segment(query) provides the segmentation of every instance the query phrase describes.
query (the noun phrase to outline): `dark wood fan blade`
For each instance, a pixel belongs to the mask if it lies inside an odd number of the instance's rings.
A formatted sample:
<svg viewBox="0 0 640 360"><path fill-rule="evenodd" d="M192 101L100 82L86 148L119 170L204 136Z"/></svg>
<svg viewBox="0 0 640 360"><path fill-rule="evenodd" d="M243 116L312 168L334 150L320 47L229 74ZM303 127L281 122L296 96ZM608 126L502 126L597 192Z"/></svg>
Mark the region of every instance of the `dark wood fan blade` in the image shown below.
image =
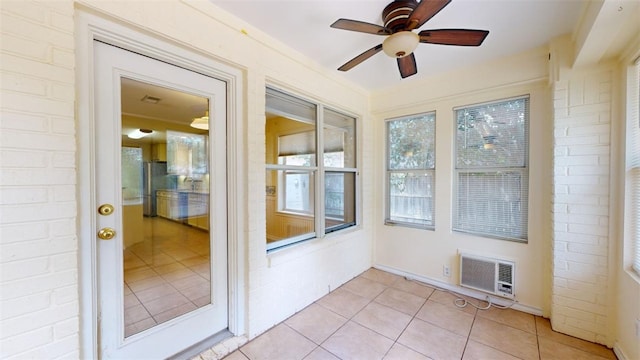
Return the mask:
<svg viewBox="0 0 640 360"><path fill-rule="evenodd" d="M382 44L380 44L368 50L357 56L340 67L338 70L343 71L347 71L358 65L369 58L376 54L382 50Z"/></svg>
<svg viewBox="0 0 640 360"><path fill-rule="evenodd" d="M329 26L338 29L348 30L353 31L366 33L378 35L388 35L392 33L389 30L382 26L365 22L355 20L345 19L340 18Z"/></svg>
<svg viewBox="0 0 640 360"><path fill-rule="evenodd" d="M417 7L414 9L408 18L405 26L405 30L409 30L417 29L430 19L446 6L449 4L451 0L421 0Z"/></svg>
<svg viewBox="0 0 640 360"><path fill-rule="evenodd" d="M489 31L483 30L459 29L438 29L436 30L424 30L419 33L420 38L420 42L445 45L470 46L480 46L489 33Z"/></svg>
<svg viewBox="0 0 640 360"><path fill-rule="evenodd" d="M415 57L412 52L410 55L403 57L397 59L398 66L400 71L401 77L404 78L411 76L417 73L417 67Z"/></svg>

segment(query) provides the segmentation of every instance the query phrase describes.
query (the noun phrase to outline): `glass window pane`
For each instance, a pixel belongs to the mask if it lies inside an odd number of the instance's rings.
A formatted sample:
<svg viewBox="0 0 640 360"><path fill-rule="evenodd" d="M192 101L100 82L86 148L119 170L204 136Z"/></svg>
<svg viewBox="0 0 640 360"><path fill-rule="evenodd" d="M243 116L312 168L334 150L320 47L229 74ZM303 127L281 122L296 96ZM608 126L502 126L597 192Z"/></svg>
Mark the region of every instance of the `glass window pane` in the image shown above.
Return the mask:
<svg viewBox="0 0 640 360"><path fill-rule="evenodd" d="M389 174L389 220L400 222L432 226L434 225L433 213L434 199L433 189L434 189L434 171L425 171L423 172L393 172Z"/></svg>
<svg viewBox="0 0 640 360"><path fill-rule="evenodd" d="M525 167L527 155L527 128L526 123L528 116L528 97L506 101L465 108L456 110L457 127L456 142L456 168L497 167Z"/></svg>
<svg viewBox="0 0 640 360"><path fill-rule="evenodd" d="M423 115L393 120L387 122L388 139L388 168L391 170L414 169L435 169L435 112Z"/></svg>
<svg viewBox="0 0 640 360"><path fill-rule="evenodd" d="M527 187L526 174L521 171L503 172L462 172L458 173L457 192L458 196L456 205L457 209L454 226L455 230L491 235L509 238L526 239L527 233Z"/></svg>
<svg viewBox="0 0 640 360"><path fill-rule="evenodd" d="M356 165L356 141L355 126L356 122L354 118L341 114L332 110L326 109L324 113L324 165L328 167L343 167L354 168Z"/></svg>
<svg viewBox="0 0 640 360"><path fill-rule="evenodd" d="M266 206L267 240L269 246L278 247L278 242L296 238L302 235L311 234L305 238L313 237L315 232L315 220L313 195L314 191L314 171L266 170Z"/></svg>
<svg viewBox="0 0 640 360"><path fill-rule="evenodd" d="M325 172L325 232L332 232L346 227L355 225L355 200L356 178L355 173L349 172Z"/></svg>

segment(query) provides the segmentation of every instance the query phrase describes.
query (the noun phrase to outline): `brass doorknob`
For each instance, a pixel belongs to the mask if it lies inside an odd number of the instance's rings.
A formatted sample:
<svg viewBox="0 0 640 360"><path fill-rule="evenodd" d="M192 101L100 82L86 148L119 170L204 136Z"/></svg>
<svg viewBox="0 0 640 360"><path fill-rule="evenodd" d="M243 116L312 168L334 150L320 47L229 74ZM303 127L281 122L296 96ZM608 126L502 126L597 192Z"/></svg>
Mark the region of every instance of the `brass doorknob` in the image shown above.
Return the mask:
<svg viewBox="0 0 640 360"><path fill-rule="evenodd" d="M98 212L102 215L109 215L113 213L114 209L113 205L109 204L103 204L98 208Z"/></svg>
<svg viewBox="0 0 640 360"><path fill-rule="evenodd" d="M99 238L103 240L110 240L114 238L116 234L115 230L112 228L107 227L99 230L98 235Z"/></svg>

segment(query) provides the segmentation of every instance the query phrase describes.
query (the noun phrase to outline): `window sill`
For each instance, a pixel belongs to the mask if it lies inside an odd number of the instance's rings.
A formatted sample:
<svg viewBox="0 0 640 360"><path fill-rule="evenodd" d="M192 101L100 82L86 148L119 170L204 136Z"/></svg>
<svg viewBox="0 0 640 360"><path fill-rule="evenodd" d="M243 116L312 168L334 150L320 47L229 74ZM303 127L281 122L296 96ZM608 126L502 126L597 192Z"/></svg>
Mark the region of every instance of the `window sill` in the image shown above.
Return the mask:
<svg viewBox="0 0 640 360"><path fill-rule="evenodd" d="M640 274L637 273L634 269L630 267L626 267L624 270L624 271L636 284L640 286Z"/></svg>

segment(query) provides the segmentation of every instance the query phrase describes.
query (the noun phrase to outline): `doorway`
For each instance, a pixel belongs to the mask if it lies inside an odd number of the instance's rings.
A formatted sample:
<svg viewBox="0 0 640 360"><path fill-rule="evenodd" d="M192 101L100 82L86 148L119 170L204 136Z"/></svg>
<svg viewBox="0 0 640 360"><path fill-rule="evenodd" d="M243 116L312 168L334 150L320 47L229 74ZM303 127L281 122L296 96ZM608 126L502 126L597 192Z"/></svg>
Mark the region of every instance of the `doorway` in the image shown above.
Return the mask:
<svg viewBox="0 0 640 360"><path fill-rule="evenodd" d="M97 252L98 347L101 358L165 358L228 328L227 221L226 86L225 82L100 42L94 42L95 76L95 160Z"/></svg>

